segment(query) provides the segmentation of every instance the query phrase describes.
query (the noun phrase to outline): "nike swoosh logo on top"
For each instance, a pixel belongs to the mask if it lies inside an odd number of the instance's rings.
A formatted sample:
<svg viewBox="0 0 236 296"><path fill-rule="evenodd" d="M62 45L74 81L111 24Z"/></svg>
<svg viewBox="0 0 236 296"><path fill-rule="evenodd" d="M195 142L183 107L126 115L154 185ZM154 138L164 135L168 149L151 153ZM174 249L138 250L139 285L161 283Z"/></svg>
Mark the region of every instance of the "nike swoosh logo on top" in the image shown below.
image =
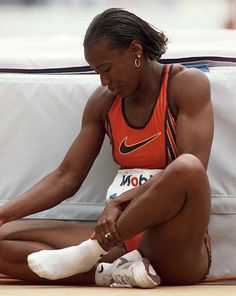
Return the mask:
<svg viewBox="0 0 236 296"><path fill-rule="evenodd" d="M127 154L132 152L142 147L155 139L161 135L161 132L158 132L158 133L144 140L131 145L128 145L127 142L128 137L126 136L122 141L120 145L120 153L123 154Z"/></svg>
<svg viewBox="0 0 236 296"><path fill-rule="evenodd" d="M100 267L100 270L97 271L100 273L102 273L104 270L104 268L102 264Z"/></svg>

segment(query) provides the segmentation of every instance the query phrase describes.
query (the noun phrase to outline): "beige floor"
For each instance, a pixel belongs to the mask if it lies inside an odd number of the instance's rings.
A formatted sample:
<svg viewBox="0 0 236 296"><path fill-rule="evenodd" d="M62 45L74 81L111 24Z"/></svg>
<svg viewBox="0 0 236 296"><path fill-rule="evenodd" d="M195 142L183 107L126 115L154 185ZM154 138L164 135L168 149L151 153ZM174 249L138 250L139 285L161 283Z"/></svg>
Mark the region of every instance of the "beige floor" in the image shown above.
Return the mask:
<svg viewBox="0 0 236 296"><path fill-rule="evenodd" d="M209 285L199 286L165 287L161 287L154 289L147 290L137 289L104 288L96 287L85 287L63 286L49 286L27 285L16 285L2 284L0 287L0 295L3 296L94 296L104 296L109 295L116 296L126 296L137 295L154 296L154 295L161 296L225 296L236 296L236 286L223 286L215 285L213 286Z"/></svg>

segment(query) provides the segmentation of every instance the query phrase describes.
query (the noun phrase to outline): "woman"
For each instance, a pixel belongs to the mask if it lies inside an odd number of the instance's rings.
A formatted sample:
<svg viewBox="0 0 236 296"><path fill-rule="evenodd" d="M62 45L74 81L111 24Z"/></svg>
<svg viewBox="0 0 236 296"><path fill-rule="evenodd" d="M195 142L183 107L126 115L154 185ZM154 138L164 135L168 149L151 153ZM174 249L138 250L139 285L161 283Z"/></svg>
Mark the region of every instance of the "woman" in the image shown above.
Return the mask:
<svg viewBox="0 0 236 296"><path fill-rule="evenodd" d="M102 85L90 97L84 111L81 131L59 167L28 191L0 208L1 228L1 253L0 272L21 279L48 283L43 277L56 280L56 283L93 284L108 286L135 286L147 288L157 286L161 280L163 284L173 285L192 284L200 281L209 273L210 263L210 250L207 232L210 208L210 190L206 172L213 136L213 119L208 78L197 69L187 69L180 65L161 65L159 59L166 49L167 37L133 14L121 9L108 9L94 18L87 31L84 41L85 57L89 64L100 76ZM114 160L120 165L121 169L108 191L107 199L110 201L105 208L91 237L92 227L69 222L16 220L27 215L52 207L74 194L80 187L100 150L106 131L110 138L113 148ZM101 254L104 263L95 264Z"/></svg>

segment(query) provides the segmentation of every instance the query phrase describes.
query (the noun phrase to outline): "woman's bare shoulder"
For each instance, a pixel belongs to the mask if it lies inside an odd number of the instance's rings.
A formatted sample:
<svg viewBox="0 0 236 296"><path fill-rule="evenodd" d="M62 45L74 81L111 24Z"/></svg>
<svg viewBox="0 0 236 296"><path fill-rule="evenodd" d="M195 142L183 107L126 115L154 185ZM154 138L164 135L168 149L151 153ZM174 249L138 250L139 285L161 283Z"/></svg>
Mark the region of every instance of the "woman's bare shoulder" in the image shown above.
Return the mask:
<svg viewBox="0 0 236 296"><path fill-rule="evenodd" d="M88 100L85 108L85 112L88 113L89 111L90 115L92 115L96 116L96 117L104 122L105 121L110 108L115 99L111 92L107 87L100 86L99 85L91 95Z"/></svg>
<svg viewBox="0 0 236 296"><path fill-rule="evenodd" d="M187 68L181 65L175 65L173 69L171 82L170 89L170 95L178 105L178 101L183 101L185 97L191 103L191 97L194 101L197 96L199 102L202 100L209 100L210 96L210 90L209 81L207 77L203 72L198 69L194 68Z"/></svg>

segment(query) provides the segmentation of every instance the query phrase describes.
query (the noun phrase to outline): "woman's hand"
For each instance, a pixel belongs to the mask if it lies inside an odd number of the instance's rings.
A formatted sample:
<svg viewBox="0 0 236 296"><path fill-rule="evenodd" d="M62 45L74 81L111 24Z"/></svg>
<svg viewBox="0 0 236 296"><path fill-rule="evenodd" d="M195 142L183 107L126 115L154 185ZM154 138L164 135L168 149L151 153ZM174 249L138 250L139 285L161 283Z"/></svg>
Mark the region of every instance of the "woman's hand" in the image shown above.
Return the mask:
<svg viewBox="0 0 236 296"><path fill-rule="evenodd" d="M117 230L116 226L116 222L118 219L122 211L121 207L114 201L110 201L106 206L95 228L95 234L93 234L91 238L93 239L97 239L98 243L106 250L108 250L117 245L121 244L122 240Z"/></svg>

